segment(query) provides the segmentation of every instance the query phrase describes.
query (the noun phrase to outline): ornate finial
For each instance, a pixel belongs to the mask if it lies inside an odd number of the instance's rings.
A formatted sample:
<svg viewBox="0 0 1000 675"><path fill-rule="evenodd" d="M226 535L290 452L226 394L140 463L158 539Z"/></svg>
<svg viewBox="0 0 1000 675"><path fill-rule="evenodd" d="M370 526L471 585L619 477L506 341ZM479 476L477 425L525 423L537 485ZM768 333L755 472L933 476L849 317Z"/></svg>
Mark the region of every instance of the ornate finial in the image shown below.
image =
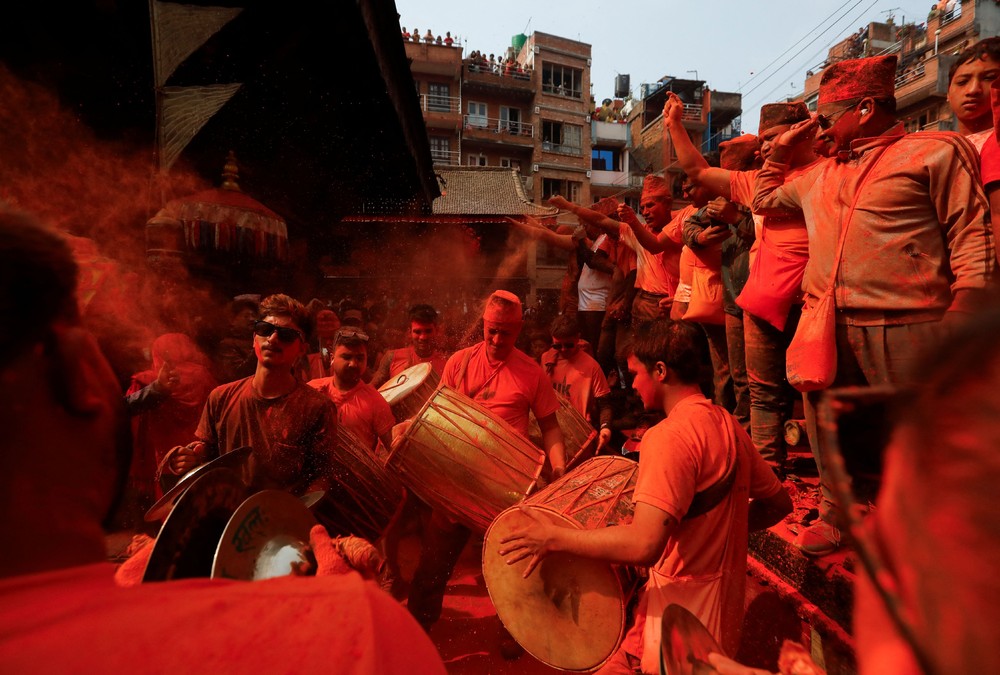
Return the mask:
<svg viewBox="0 0 1000 675"><path fill-rule="evenodd" d="M227 155L226 163L225 163L222 174L223 181L221 187L226 190L241 191L238 182L238 166L234 151L230 150Z"/></svg>

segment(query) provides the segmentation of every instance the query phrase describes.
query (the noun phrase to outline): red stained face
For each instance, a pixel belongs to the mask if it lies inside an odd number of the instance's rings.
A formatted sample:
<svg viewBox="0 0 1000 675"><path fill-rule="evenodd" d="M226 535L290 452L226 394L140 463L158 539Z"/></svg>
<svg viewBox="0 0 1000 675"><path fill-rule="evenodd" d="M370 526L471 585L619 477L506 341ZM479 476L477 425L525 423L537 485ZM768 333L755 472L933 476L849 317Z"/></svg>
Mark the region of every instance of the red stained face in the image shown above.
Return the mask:
<svg viewBox="0 0 1000 675"><path fill-rule="evenodd" d="M484 338L487 349L487 354L491 360L498 361L506 360L514 350L517 337L520 331L520 324L498 323L484 320Z"/></svg>
<svg viewBox="0 0 1000 675"><path fill-rule="evenodd" d="M282 340L278 332L273 332L270 336L264 337L254 334L254 349L259 363L266 368L292 368L295 362L305 351L305 344L300 336L289 342ZM301 333L301 329L295 324L291 318L283 316L267 316L262 321L283 328L291 328Z"/></svg>
<svg viewBox="0 0 1000 675"><path fill-rule="evenodd" d="M633 355L629 355L627 362L628 369L634 376L632 387L641 400L646 410L655 410L661 407L660 388L659 380L647 368L644 364Z"/></svg>
<svg viewBox="0 0 1000 675"><path fill-rule="evenodd" d="M647 197L642 199L640 206L641 213L646 223L655 231L662 229L671 219L671 212L672 200L658 197Z"/></svg>
<svg viewBox="0 0 1000 675"><path fill-rule="evenodd" d="M435 324L431 323L425 323L413 321L410 327L410 339L417 354L422 357L430 356L433 351L437 328Z"/></svg>
<svg viewBox="0 0 1000 675"><path fill-rule="evenodd" d="M957 68L948 88L947 98L950 107L966 133L978 132L990 128L993 124L990 93L990 88L994 80L1000 77L1000 63L988 58L979 58L961 65Z"/></svg>
<svg viewBox="0 0 1000 675"><path fill-rule="evenodd" d="M367 369L367 349L363 346L348 347L342 344L336 347L331 363L331 368L335 377L339 380L340 385L349 388L356 386Z"/></svg>

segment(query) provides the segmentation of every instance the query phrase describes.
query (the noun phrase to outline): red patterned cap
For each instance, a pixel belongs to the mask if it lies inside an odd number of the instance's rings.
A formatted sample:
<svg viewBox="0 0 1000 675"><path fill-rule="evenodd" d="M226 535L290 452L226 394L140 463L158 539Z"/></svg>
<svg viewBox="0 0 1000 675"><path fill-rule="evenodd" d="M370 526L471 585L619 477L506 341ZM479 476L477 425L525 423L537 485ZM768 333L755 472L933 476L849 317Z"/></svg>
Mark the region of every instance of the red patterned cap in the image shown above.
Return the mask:
<svg viewBox="0 0 1000 675"><path fill-rule="evenodd" d="M763 134L767 129L779 125L792 124L809 119L810 115L809 110L803 102L795 102L793 103L776 103L766 104L761 107L758 134Z"/></svg>
<svg viewBox="0 0 1000 675"><path fill-rule="evenodd" d="M641 198L644 199L651 197L672 199L672 192L668 183L663 177L652 175L648 175L644 178Z"/></svg>
<svg viewBox="0 0 1000 675"><path fill-rule="evenodd" d="M819 105L859 99L864 97L883 98L893 97L896 73L897 56L893 54L860 59L845 60L833 64L824 70L820 84L818 101Z"/></svg>

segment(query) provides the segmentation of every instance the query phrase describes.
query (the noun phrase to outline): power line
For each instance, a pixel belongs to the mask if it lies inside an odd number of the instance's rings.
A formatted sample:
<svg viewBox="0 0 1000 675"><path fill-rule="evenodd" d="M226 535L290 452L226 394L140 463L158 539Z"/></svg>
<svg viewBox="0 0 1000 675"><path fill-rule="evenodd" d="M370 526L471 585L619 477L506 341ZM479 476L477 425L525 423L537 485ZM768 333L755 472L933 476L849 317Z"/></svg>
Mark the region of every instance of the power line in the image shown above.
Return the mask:
<svg viewBox="0 0 1000 675"><path fill-rule="evenodd" d="M745 83L749 85L753 80L762 75L773 65L803 41L810 37L810 35L821 27L832 17L843 9L851 0L845 0L845 2L824 19L815 27L809 30L804 36L794 43L763 68L756 73Z"/></svg>

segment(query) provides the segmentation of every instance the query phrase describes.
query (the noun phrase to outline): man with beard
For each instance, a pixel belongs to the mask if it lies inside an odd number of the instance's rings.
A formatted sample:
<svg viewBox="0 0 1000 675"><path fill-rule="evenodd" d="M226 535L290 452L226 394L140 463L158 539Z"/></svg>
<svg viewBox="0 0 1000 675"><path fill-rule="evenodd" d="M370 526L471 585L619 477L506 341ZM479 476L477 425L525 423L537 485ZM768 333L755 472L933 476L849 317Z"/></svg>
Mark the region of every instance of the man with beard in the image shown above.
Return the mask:
<svg viewBox="0 0 1000 675"><path fill-rule="evenodd" d="M359 439L369 449L374 451L379 440L388 448L391 441L390 433L395 421L389 405L373 386L362 380L367 368L367 346L370 336L356 328L348 327L339 329L334 340L334 350L331 361L332 377L311 380L308 385L331 399L336 406L338 422Z"/></svg>
<svg viewBox="0 0 1000 675"><path fill-rule="evenodd" d="M446 355L438 349L438 313L430 304L416 304L408 311L409 325L410 345L404 348L386 351L370 383L376 388L405 370L417 364L428 362L432 364L433 370L440 376L447 359Z"/></svg>
<svg viewBox="0 0 1000 675"><path fill-rule="evenodd" d="M993 277L996 257L986 198L980 185L975 148L962 136L949 132L926 132L906 135L896 118L894 91L896 55L841 61L825 69L820 85L817 117L796 124L776 139L775 148L758 177L753 212L766 216L802 210L808 231L809 263L802 283L808 309L830 290L836 305L836 376L832 386L903 384L919 352L938 342L947 318L969 312L976 291L985 288ZM816 422L816 408L821 392L810 392L804 396L807 430L820 473L822 497L819 521L802 532L796 542L804 552L817 555L835 550L840 543L829 483ZM824 130L817 136L828 157L800 176L787 181L788 161L803 143L809 143L816 128Z"/></svg>
<svg viewBox="0 0 1000 675"><path fill-rule="evenodd" d="M210 394L195 434L199 441L173 449L168 468L174 473L180 475L213 458L244 446L252 447L252 489L283 489L300 496L311 491L328 489L332 457L336 444L336 411L330 400L298 380L294 373L294 365L306 349L306 333L310 327L308 312L302 304L287 295L278 294L266 297L259 308L263 319L254 323L254 348L257 358L255 375L215 388Z"/></svg>

